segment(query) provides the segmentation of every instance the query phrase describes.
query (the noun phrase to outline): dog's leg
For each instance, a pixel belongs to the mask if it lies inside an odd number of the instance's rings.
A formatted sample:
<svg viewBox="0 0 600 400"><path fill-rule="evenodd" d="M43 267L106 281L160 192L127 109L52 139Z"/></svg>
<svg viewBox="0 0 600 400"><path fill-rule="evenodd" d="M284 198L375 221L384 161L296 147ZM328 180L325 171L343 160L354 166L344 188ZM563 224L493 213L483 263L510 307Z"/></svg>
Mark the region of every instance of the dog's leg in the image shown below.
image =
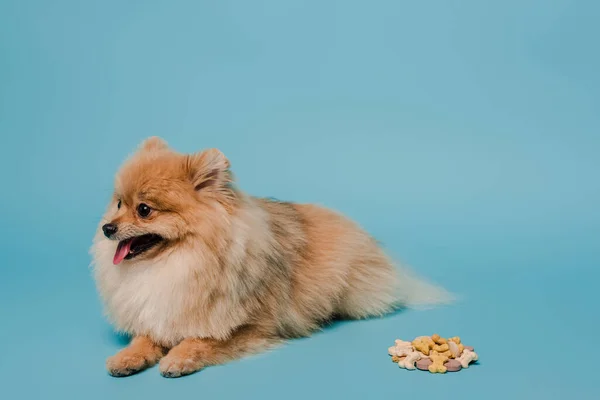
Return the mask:
<svg viewBox="0 0 600 400"><path fill-rule="evenodd" d="M138 336L133 338L130 345L115 355L107 359L106 366L111 375L119 377L128 376L141 371L154 365L165 355L166 349L155 343L149 338L145 336Z"/></svg>
<svg viewBox="0 0 600 400"><path fill-rule="evenodd" d="M218 340L205 338L199 339L192 338L186 339L173 348L169 352L160 362L159 368L162 376L173 378L191 374L207 366L221 364L239 358L245 355L264 350L276 344L279 340L275 336L270 335L255 327L247 326L238 329L228 340Z"/></svg>

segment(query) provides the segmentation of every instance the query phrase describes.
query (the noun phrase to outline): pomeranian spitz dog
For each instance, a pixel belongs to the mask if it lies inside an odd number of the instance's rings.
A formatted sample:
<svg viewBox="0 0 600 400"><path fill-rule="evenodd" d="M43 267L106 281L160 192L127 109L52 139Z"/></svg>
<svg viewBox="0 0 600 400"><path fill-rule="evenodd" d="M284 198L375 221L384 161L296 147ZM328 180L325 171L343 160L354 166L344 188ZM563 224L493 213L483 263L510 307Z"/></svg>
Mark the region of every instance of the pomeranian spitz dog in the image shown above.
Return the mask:
<svg viewBox="0 0 600 400"><path fill-rule="evenodd" d="M443 302L448 297L444 290L401 272L371 237L351 221L336 213L314 205L296 204L252 197L236 188L228 159L218 150L212 149L193 154L182 154L172 151L161 138L153 137L146 140L117 173L113 198L99 225L92 249L94 275L109 318L117 329L133 336L129 346L107 360L107 370L113 376L127 376L159 363L160 373L166 377L177 377L272 347L287 338L306 336L334 317L357 319L382 315L397 307Z"/></svg>

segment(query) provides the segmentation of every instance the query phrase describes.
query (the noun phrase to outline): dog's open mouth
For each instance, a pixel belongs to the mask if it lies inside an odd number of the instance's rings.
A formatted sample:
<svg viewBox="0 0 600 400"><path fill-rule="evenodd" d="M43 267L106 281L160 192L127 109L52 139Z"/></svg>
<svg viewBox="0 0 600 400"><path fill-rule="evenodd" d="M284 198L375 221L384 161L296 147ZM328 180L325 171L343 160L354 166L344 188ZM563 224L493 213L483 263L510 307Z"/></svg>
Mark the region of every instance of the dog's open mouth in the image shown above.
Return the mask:
<svg viewBox="0 0 600 400"><path fill-rule="evenodd" d="M164 240L161 236L154 234L147 234L145 235L138 236L120 241L114 256L113 263L114 265L118 265L125 259L129 260L150 249Z"/></svg>

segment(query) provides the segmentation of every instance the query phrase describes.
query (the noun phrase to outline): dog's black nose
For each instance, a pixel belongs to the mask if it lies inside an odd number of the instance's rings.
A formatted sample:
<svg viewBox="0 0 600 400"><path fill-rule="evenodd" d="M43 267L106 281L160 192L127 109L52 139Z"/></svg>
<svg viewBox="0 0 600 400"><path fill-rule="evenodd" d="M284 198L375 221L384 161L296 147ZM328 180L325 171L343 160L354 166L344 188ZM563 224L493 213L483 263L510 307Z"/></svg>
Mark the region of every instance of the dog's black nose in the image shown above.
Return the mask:
<svg viewBox="0 0 600 400"><path fill-rule="evenodd" d="M102 226L102 229L106 237L109 238L116 233L118 229L116 225L112 224L109 223Z"/></svg>

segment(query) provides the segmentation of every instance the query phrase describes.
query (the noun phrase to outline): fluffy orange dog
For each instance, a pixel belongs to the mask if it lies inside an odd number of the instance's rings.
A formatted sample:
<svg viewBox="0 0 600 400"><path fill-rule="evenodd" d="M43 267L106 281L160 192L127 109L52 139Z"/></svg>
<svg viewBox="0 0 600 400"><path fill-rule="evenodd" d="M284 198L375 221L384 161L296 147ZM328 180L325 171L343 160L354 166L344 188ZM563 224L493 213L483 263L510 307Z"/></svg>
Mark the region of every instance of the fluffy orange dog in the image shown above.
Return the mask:
<svg viewBox="0 0 600 400"><path fill-rule="evenodd" d="M254 352L261 351L291 337L306 336L332 317L361 318L383 314L397 307L420 303L436 303L444 298L444 291L409 276L402 276L374 240L352 222L333 212L316 206L295 204L256 198L244 194L235 187L228 160L216 149L189 155L175 153L161 139L153 137L145 141L117 175L114 196L100 224L92 249L95 278L109 317L118 329L134 336L130 345L107 361L108 372L116 377L130 375L160 362L160 373L167 377L177 377Z"/></svg>

